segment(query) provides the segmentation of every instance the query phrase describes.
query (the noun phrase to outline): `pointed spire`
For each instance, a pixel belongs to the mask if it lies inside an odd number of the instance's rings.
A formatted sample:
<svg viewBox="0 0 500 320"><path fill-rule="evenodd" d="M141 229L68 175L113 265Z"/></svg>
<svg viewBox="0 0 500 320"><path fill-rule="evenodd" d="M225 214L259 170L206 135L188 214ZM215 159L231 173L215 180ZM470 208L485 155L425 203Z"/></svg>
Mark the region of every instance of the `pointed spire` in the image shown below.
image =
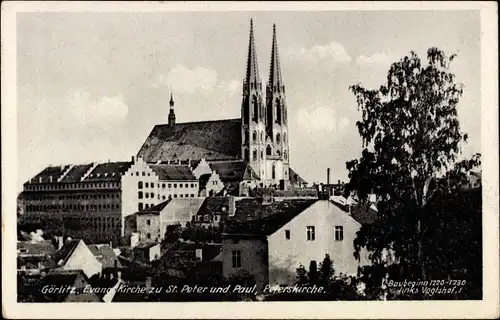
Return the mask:
<svg viewBox="0 0 500 320"><path fill-rule="evenodd" d="M251 18L250 23L250 32L249 43L248 54L246 74L246 79L245 79L247 84L254 83L260 83L260 79L258 69L258 65L255 45L254 40L253 25L253 21Z"/></svg>
<svg viewBox="0 0 500 320"><path fill-rule="evenodd" d="M169 104L171 109L173 109L174 105L173 94L171 90L171 94Z"/></svg>
<svg viewBox="0 0 500 320"><path fill-rule="evenodd" d="M276 31L276 26L277 25L273 24L273 31L272 48L270 68L269 79L268 85L272 88L276 87L280 88L283 84L280 65L278 49Z"/></svg>

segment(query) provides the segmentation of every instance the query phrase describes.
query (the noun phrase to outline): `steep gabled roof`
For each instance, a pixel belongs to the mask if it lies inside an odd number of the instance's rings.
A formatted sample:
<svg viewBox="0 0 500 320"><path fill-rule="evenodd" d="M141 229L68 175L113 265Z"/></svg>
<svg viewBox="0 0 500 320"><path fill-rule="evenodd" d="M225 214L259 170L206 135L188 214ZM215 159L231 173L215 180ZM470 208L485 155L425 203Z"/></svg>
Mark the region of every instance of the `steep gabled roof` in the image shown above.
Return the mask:
<svg viewBox="0 0 500 320"><path fill-rule="evenodd" d="M197 213L197 215L201 215L219 213L223 211L223 208L226 208L226 211L229 207L229 203L230 199L227 197L207 197L199 209Z"/></svg>
<svg viewBox="0 0 500 320"><path fill-rule="evenodd" d="M239 159L241 156L241 119L230 119L224 120L181 123L177 123L173 128L166 125L156 125L153 129L138 153L138 157L142 157L147 162L154 162L178 159L183 160L191 159L196 160L206 159L207 160L220 160Z"/></svg>
<svg viewBox="0 0 500 320"><path fill-rule="evenodd" d="M188 181L193 181L197 180L188 165L179 165L157 164L149 164L149 166L158 176L160 180Z"/></svg>
<svg viewBox="0 0 500 320"><path fill-rule="evenodd" d="M227 220L223 235L227 236L243 234L245 235L262 236L271 235L318 200L288 200L266 204L255 204L254 199L243 199L237 202L235 218Z"/></svg>
<svg viewBox="0 0 500 320"><path fill-rule="evenodd" d="M17 241L17 250L20 251L17 256L46 256L54 254L56 250L54 246L50 240L45 240L39 241L34 242L28 241Z"/></svg>
<svg viewBox="0 0 500 320"><path fill-rule="evenodd" d="M239 182L245 180L255 180L259 179L259 175L252 169L248 162L240 160L234 160L230 161L224 161L210 162L209 165L212 169L216 171L220 178L222 182Z"/></svg>
<svg viewBox="0 0 500 320"><path fill-rule="evenodd" d="M54 256L54 261L57 265L61 266L65 264L72 254L78 245L81 240L79 239L74 239L76 240L71 240L66 242L56 253ZM58 262L63 261L60 263Z"/></svg>
<svg viewBox="0 0 500 320"><path fill-rule="evenodd" d="M140 215L143 214L160 214L160 212L174 199L169 199L167 200L162 202L154 206L148 208L138 212L136 213Z"/></svg>
<svg viewBox="0 0 500 320"><path fill-rule="evenodd" d="M306 181L300 176L291 168L289 168L289 177L291 185L300 183L303 184L307 184L307 181Z"/></svg>
<svg viewBox="0 0 500 320"><path fill-rule="evenodd" d="M93 244L87 246L92 253L102 265L102 268L123 268L112 248L107 244ZM114 264L116 260L116 265Z"/></svg>
<svg viewBox="0 0 500 320"><path fill-rule="evenodd" d="M27 182L30 183L48 183L52 182L55 183L60 176L69 166L70 165L67 165L63 166L49 166L44 169L29 181ZM52 181L50 181L50 180L52 176Z"/></svg>

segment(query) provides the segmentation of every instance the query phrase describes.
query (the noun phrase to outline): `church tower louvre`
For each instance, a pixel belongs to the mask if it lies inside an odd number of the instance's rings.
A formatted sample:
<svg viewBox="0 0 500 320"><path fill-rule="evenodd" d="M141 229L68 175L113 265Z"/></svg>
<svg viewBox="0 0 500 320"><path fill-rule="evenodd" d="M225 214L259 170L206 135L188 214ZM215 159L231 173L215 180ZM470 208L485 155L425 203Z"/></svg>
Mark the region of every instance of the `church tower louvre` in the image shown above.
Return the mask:
<svg viewBox="0 0 500 320"><path fill-rule="evenodd" d="M244 160L249 162L254 171L262 178L265 176L265 117L264 98L262 90L262 81L259 75L258 64L256 52L256 48L254 39L253 20L250 20L250 29L248 53L246 69L246 75L243 81L242 104L241 108L242 130L242 156Z"/></svg>
<svg viewBox="0 0 500 320"><path fill-rule="evenodd" d="M280 180L289 181L288 172L289 174L289 153L287 112L287 108L285 96L285 86L282 78L280 62L277 43L276 26L273 24L273 31L271 55L269 78L266 88L266 116L265 120L266 128L266 156L267 162L266 169L271 173L270 178L274 181Z"/></svg>

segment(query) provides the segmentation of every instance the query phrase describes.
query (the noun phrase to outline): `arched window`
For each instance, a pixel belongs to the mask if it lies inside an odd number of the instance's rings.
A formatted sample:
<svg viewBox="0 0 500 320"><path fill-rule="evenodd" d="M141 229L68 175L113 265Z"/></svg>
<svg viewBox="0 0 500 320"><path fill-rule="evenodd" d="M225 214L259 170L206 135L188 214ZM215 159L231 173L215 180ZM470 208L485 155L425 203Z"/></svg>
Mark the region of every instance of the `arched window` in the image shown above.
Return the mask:
<svg viewBox="0 0 500 320"><path fill-rule="evenodd" d="M257 150L254 149L253 152L253 159L254 161L257 160Z"/></svg>
<svg viewBox="0 0 500 320"><path fill-rule="evenodd" d="M276 150L278 151L276 152L278 156L281 156L281 154L280 150Z"/></svg>
<svg viewBox="0 0 500 320"><path fill-rule="evenodd" d="M254 140L251 142L255 143L257 140L257 133L254 129L252 136L252 140Z"/></svg>
<svg viewBox="0 0 500 320"><path fill-rule="evenodd" d="M259 109L258 98L255 96L253 96L253 115L252 119L256 122L258 122L259 116Z"/></svg>
<svg viewBox="0 0 500 320"><path fill-rule="evenodd" d="M243 112L243 122L246 124L250 123L249 122L249 110L248 99L245 99L244 103Z"/></svg>
<svg viewBox="0 0 500 320"><path fill-rule="evenodd" d="M272 150L270 145L268 145L266 149L266 155L270 155L269 156L272 154Z"/></svg>
<svg viewBox="0 0 500 320"><path fill-rule="evenodd" d="M249 143L249 132L245 130L244 135L244 143Z"/></svg>
<svg viewBox="0 0 500 320"><path fill-rule="evenodd" d="M281 137L279 133L277 133L276 138L277 145L278 143L279 145L281 141Z"/></svg>
<svg viewBox="0 0 500 320"><path fill-rule="evenodd" d="M261 142L264 142L264 138L263 133L261 130L260 137Z"/></svg>
<svg viewBox="0 0 500 320"><path fill-rule="evenodd" d="M263 159L264 158L263 151L261 151L261 159Z"/></svg>
<svg viewBox="0 0 500 320"><path fill-rule="evenodd" d="M288 158L288 154L286 150L284 152L284 159L286 160Z"/></svg>
<svg viewBox="0 0 500 320"><path fill-rule="evenodd" d="M282 122L282 117L281 112L282 108L281 107L281 103L279 99L277 99L276 102L276 122L279 124L283 123Z"/></svg>
<svg viewBox="0 0 500 320"><path fill-rule="evenodd" d="M286 133L283 133L283 144L287 144L287 138L286 140L287 136Z"/></svg>
<svg viewBox="0 0 500 320"><path fill-rule="evenodd" d="M272 167L272 179L275 179L276 177L276 169L274 164Z"/></svg>
<svg viewBox="0 0 500 320"><path fill-rule="evenodd" d="M248 149L244 149L244 159L246 160L250 160L249 151Z"/></svg>

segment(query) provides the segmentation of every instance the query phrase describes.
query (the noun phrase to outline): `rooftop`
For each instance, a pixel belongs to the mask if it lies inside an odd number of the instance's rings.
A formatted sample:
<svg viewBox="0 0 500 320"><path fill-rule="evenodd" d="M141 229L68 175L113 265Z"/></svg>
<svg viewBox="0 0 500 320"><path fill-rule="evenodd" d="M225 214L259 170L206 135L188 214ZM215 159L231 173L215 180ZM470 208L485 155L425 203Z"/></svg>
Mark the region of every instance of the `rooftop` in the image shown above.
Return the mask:
<svg viewBox="0 0 500 320"><path fill-rule="evenodd" d="M107 244L93 244L87 246L92 253L102 265L103 269L106 268L123 268L112 248Z"/></svg>
<svg viewBox="0 0 500 320"><path fill-rule="evenodd" d="M166 180L187 181L193 181L197 180L188 165L180 165L158 164L148 164L151 168L158 176L160 180Z"/></svg>
<svg viewBox="0 0 500 320"><path fill-rule="evenodd" d="M210 160L224 160L237 159L241 158L241 119L233 119L210 121L178 123L172 128L165 124L155 126L139 151L138 156L142 157L146 162L155 162L175 159L184 160L190 159L197 160L203 159Z"/></svg>

